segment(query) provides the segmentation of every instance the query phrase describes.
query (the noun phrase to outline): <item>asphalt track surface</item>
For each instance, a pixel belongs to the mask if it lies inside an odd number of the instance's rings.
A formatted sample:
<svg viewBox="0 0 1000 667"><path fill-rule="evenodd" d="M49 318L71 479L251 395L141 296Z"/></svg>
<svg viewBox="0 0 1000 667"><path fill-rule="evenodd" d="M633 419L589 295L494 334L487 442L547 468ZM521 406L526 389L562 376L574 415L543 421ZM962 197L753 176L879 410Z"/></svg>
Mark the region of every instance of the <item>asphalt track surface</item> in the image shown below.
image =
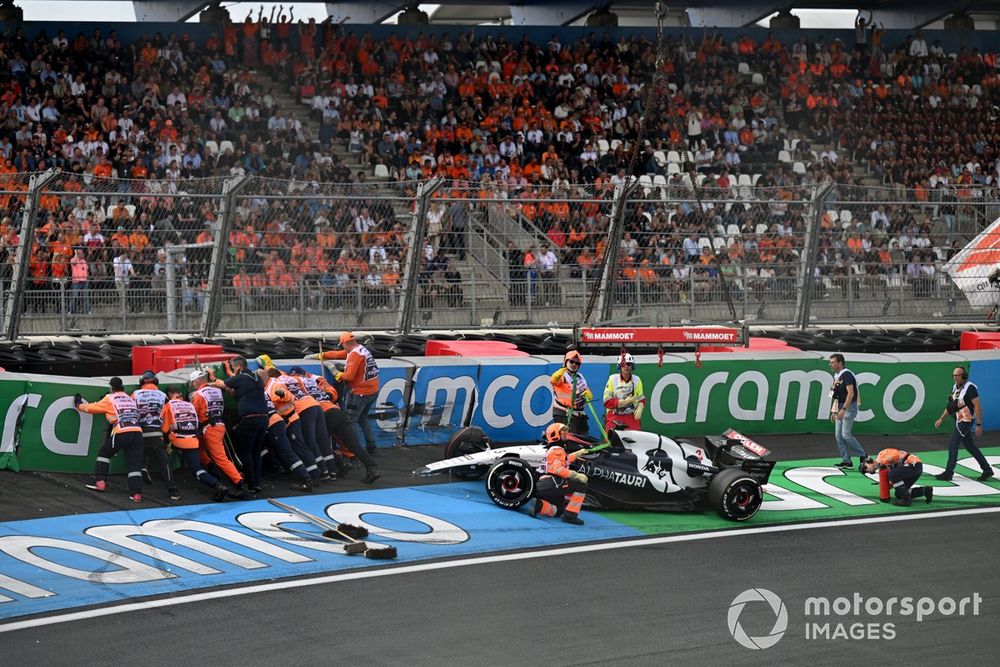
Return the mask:
<svg viewBox="0 0 1000 667"><path fill-rule="evenodd" d="M996 641L1000 634L1000 579L995 575L1000 543L1000 513L954 517L925 516L916 520L735 535L720 539L684 541L456 567L267 592L14 631L3 636L3 663L12 665L115 664L175 665L180 664L493 664L501 661L525 664L660 664L682 662L859 664L863 661L893 664L995 664ZM978 593L982 598L979 616L932 616L918 623L912 618L830 617L835 622L895 622L895 640L806 639L804 601L811 596L850 597L856 592L868 597L960 598ZM757 586L780 595L789 610L786 635L772 648L754 652L735 643L726 624L730 604L739 593ZM24 491L46 489L57 497L21 509L27 516L9 517L12 500L5 473L0 508L5 519L47 516L62 505L78 512L98 511L79 504L85 496L63 479L75 476L18 477ZM829 436L787 436L761 439L782 458L806 458L833 454ZM386 484L413 483L406 473L414 461L428 459L426 450L383 452ZM739 618L751 636L767 635L776 617L764 603L752 603ZM868 438L862 439L869 451L892 444L921 451L943 448L944 438ZM343 488L355 488L356 481L343 480Z"/></svg>

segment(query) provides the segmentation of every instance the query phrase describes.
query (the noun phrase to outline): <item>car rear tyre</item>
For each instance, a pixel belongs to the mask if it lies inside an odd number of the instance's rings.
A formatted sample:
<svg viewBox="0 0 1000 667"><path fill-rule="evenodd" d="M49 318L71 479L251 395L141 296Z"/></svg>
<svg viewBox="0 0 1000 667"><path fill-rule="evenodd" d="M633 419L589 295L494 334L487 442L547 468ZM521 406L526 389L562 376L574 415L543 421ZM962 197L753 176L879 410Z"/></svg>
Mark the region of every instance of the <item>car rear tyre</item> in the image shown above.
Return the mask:
<svg viewBox="0 0 1000 667"><path fill-rule="evenodd" d="M531 466L522 459L514 458L506 458L497 462L490 468L486 478L486 491L490 498L498 505L507 509L517 509L531 500L534 494L536 481L535 474Z"/></svg>
<svg viewBox="0 0 1000 667"><path fill-rule="evenodd" d="M757 513L763 501L763 492L760 484L752 477L742 470L737 468L725 468L712 479L708 489L708 498L710 506L726 519L734 521L744 521L749 519Z"/></svg>

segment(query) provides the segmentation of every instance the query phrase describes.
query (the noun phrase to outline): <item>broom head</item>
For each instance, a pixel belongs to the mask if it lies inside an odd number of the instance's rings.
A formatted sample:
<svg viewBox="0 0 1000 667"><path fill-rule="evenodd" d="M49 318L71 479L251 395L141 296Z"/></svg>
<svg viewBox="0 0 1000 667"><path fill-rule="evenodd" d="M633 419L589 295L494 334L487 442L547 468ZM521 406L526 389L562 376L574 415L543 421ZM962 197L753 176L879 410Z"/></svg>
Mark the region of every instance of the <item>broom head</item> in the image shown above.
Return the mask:
<svg viewBox="0 0 1000 667"><path fill-rule="evenodd" d="M396 547L390 546L383 548L368 548L364 553L365 557L371 559L395 559L398 555Z"/></svg>
<svg viewBox="0 0 1000 667"><path fill-rule="evenodd" d="M342 523L337 526L337 530L350 538L358 540L368 537L369 531L363 527L350 524Z"/></svg>

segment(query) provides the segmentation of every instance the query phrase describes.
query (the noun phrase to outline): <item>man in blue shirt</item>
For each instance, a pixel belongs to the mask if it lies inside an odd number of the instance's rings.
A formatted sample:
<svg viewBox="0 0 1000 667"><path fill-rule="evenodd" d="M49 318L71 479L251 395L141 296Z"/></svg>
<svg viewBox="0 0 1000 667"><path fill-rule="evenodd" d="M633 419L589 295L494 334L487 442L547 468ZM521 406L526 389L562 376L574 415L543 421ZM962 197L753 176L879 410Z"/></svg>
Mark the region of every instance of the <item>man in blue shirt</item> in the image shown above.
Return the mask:
<svg viewBox="0 0 1000 667"><path fill-rule="evenodd" d="M243 474L251 491L256 493L262 489L262 451L268 425L268 408L264 392L264 381L260 374L249 370L246 359L240 355L227 362L227 369L232 374L224 380L216 380L212 385L233 395L237 403L238 421L233 433L234 447L243 465Z"/></svg>
<svg viewBox="0 0 1000 667"><path fill-rule="evenodd" d="M829 395L832 400L831 411L831 419L835 426L835 436L841 459L836 468L851 469L851 452L857 453L863 465L868 458L862 446L852 433L854 423L857 417L860 400L856 378L850 370L846 369L844 356L838 352L830 356L829 363L834 376L832 387Z"/></svg>

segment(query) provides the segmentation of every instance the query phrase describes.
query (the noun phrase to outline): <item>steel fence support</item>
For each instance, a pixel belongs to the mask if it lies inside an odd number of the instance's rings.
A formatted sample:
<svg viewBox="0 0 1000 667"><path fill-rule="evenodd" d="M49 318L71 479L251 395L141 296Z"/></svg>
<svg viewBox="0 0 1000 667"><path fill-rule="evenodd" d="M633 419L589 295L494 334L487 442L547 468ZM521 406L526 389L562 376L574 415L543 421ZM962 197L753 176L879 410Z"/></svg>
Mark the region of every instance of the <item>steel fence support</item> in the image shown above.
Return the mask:
<svg viewBox="0 0 1000 667"><path fill-rule="evenodd" d="M623 219L627 201L639 188L641 184L637 179L632 179L617 187L610 217L609 230L607 237L607 247L602 268L599 273L600 282L597 298L597 317L600 322L609 322L612 317L615 298L615 286L617 275L618 260L624 228ZM594 324L591 309L592 299L583 318L587 323Z"/></svg>
<svg viewBox="0 0 1000 667"><path fill-rule="evenodd" d="M798 288L796 302L795 321L802 329L806 329L810 323L810 314L813 291L813 278L817 262L822 220L828 198L834 188L834 184L829 183L820 187L811 201L812 214L808 219L803 249L800 259Z"/></svg>
<svg viewBox="0 0 1000 667"><path fill-rule="evenodd" d="M203 336L207 338L214 336L218 321L222 303L222 287L227 265L226 258L229 236L235 212L235 196L251 182L253 177L243 175L224 181L222 192L222 200L219 213L219 226L213 247L211 264L209 268L208 285L204 306L202 310L200 328Z"/></svg>
<svg viewBox="0 0 1000 667"><path fill-rule="evenodd" d="M416 297L420 267L420 260L426 235L427 214L431 196L444 185L443 179L432 179L418 185L417 192L415 197L416 205L411 226L406 235L406 241L409 251L401 283L401 294L397 311L396 331L403 334L410 333L417 301Z"/></svg>
<svg viewBox="0 0 1000 667"><path fill-rule="evenodd" d="M22 214L19 242L15 255L10 288L7 294L5 330L6 337L13 342L19 334L24 296L30 261L31 248L37 223L38 203L41 189L57 175L56 171L50 170L31 177L26 196L26 202Z"/></svg>

